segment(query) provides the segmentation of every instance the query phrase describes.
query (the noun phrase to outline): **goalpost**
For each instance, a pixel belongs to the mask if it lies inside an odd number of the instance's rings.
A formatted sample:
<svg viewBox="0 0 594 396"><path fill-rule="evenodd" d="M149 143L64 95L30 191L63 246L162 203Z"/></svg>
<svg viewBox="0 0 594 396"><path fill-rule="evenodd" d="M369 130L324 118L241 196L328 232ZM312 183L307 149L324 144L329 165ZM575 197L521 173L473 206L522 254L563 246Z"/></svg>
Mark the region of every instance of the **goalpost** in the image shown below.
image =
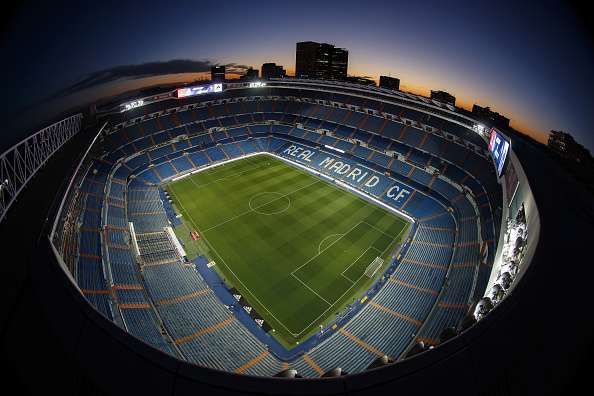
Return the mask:
<svg viewBox="0 0 594 396"><path fill-rule="evenodd" d="M379 269L383 265L384 261L384 260L379 257L376 257L367 267L364 274L369 278L372 278Z"/></svg>

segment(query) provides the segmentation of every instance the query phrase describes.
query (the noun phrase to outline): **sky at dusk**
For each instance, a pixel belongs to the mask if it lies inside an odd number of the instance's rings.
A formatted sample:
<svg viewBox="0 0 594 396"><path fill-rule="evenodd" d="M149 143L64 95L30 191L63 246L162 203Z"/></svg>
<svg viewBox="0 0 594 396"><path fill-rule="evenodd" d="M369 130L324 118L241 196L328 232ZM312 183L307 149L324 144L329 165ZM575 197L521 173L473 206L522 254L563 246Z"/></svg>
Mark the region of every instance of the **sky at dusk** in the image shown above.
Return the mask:
<svg viewBox="0 0 594 396"><path fill-rule="evenodd" d="M594 51L582 21L572 8L562 2L552 1L527 2L509 1L488 2L484 1L437 2L415 1L304 1L291 2L203 1L158 3L129 1L113 3L94 2L89 4L52 2L27 2L13 10L4 26L1 38L3 95L11 98L9 105L3 100L4 111L12 114L82 80L91 73L121 65L132 65L176 59L198 60L208 64L234 64L258 67L266 61L284 65L291 75L294 70L296 42L308 40L333 43L349 50L349 74L379 78L379 74L401 78L401 89L426 95L430 89L447 90L458 98L457 104L468 107L475 103L487 106L511 118L513 126L543 141L550 129L560 129L570 133L594 152L594 113L592 106Z"/></svg>

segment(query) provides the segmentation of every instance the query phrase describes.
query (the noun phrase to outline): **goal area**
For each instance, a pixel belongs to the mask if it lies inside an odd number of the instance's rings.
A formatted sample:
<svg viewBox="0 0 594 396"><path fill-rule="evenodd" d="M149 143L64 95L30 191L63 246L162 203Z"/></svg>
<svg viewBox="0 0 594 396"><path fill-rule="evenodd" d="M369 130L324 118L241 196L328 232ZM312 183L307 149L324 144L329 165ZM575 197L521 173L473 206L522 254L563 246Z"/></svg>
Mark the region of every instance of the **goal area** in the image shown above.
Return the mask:
<svg viewBox="0 0 594 396"><path fill-rule="evenodd" d="M372 278L379 269L383 265L384 261L384 260L379 257L376 257L367 267L364 274L369 278Z"/></svg>

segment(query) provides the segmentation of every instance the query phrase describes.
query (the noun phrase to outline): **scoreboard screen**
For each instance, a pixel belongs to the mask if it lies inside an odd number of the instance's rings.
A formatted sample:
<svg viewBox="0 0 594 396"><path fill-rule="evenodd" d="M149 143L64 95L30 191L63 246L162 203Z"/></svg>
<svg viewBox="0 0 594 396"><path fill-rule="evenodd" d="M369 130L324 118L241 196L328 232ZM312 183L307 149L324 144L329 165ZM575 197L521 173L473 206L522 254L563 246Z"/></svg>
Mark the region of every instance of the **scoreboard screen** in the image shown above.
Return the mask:
<svg viewBox="0 0 594 396"><path fill-rule="evenodd" d="M489 143L488 148L493 158L497 171L498 176L501 177L505 163L506 158L510 147L510 143L506 137L500 132L496 129L492 127L490 134L490 139Z"/></svg>
<svg viewBox="0 0 594 396"><path fill-rule="evenodd" d="M131 110L145 105L145 101L142 99L141 99L129 102L120 105L120 112L123 112Z"/></svg>
<svg viewBox="0 0 594 396"><path fill-rule="evenodd" d="M223 92L223 83L215 83L215 84L199 86L190 87L177 89L177 98L183 98L210 93Z"/></svg>

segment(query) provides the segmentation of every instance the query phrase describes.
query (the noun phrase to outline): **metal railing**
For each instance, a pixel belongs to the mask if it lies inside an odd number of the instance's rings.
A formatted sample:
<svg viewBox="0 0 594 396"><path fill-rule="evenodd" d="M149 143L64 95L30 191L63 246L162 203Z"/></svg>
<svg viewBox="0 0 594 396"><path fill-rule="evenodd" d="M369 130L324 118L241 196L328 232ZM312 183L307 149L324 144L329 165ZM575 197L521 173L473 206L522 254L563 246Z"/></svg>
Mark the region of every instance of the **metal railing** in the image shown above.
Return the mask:
<svg viewBox="0 0 594 396"><path fill-rule="evenodd" d="M0 223L4 219L8 210L15 201L22 190L42 166L47 162L49 158L69 140L80 131L83 115L79 113L57 122L39 131L13 146L0 155Z"/></svg>

